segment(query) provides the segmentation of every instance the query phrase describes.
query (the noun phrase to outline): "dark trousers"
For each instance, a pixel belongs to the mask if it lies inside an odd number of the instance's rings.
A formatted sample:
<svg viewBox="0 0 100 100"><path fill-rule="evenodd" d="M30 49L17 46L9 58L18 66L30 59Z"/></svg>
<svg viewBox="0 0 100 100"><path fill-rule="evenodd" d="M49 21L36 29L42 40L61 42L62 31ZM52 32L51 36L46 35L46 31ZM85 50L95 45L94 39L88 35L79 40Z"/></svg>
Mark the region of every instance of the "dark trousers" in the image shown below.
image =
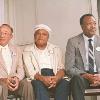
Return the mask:
<svg viewBox="0 0 100 100"><path fill-rule="evenodd" d="M70 91L69 81L68 81L64 79L60 80L60 81L54 89L54 92L55 100L68 100L68 98ZM36 100L50 100L50 94L49 94L52 89L48 89L41 81L37 80L32 80L32 84L35 90L36 96ZM53 70L49 69L43 69L42 71L41 69L41 74L45 76L53 76L54 75Z"/></svg>
<svg viewBox="0 0 100 100"><path fill-rule="evenodd" d="M73 100L85 100L84 95L85 89L88 88L89 88L89 81L84 78L80 77L82 76L77 75L73 76L73 78L71 80L71 87Z"/></svg>

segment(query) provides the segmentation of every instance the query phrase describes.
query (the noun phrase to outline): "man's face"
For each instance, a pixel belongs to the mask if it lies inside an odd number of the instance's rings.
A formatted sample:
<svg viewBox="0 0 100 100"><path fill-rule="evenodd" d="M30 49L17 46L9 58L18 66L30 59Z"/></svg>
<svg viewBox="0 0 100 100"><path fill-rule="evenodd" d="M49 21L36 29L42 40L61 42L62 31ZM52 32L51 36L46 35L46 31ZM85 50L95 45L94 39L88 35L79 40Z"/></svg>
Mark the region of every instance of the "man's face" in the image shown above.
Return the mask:
<svg viewBox="0 0 100 100"><path fill-rule="evenodd" d="M47 45L47 40L48 42L49 35L47 31L43 29L40 29L36 31L34 35L34 37L35 43L37 47L43 47Z"/></svg>
<svg viewBox="0 0 100 100"><path fill-rule="evenodd" d="M94 17L92 16L86 16L85 18L84 16L83 23L81 26L85 35L88 37L91 37L96 34L96 21Z"/></svg>
<svg viewBox="0 0 100 100"><path fill-rule="evenodd" d="M1 26L0 29L0 45L4 46L8 44L8 43L11 39L13 37L12 34L11 29L9 27L5 26Z"/></svg>

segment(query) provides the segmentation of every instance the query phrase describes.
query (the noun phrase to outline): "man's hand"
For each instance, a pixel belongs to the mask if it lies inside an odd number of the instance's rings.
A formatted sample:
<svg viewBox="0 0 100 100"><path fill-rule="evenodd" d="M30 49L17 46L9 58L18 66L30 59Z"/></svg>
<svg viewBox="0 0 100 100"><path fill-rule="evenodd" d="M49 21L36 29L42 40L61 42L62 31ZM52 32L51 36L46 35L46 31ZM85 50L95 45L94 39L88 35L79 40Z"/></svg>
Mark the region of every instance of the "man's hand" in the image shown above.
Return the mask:
<svg viewBox="0 0 100 100"><path fill-rule="evenodd" d="M33 77L37 80L39 80L45 84L45 86L49 87L51 82L51 77L49 76L45 76L38 74L40 73L35 73L37 74Z"/></svg>
<svg viewBox="0 0 100 100"><path fill-rule="evenodd" d="M50 76L42 76L42 80L43 78L42 82L48 87L50 87L51 83L52 85L52 80Z"/></svg>
<svg viewBox="0 0 100 100"><path fill-rule="evenodd" d="M47 88L51 88L56 87L57 84L59 80L60 79L56 76L51 76L51 82L49 87Z"/></svg>
<svg viewBox="0 0 100 100"><path fill-rule="evenodd" d="M90 86L95 86L93 87L98 86L100 85L100 74L89 74L88 73L81 75L81 76L87 79L88 81L89 79L90 84L91 82Z"/></svg>
<svg viewBox="0 0 100 100"><path fill-rule="evenodd" d="M86 74L82 74L81 76L89 81L91 84L94 83L94 76L93 78L94 75L93 74L85 73Z"/></svg>
<svg viewBox="0 0 100 100"><path fill-rule="evenodd" d="M94 74L93 76L94 78L94 82L89 86L100 86L100 74Z"/></svg>
<svg viewBox="0 0 100 100"><path fill-rule="evenodd" d="M50 88L55 87L60 80L64 77L65 73L63 69L62 69L60 70L59 70L55 76L43 76L38 73L36 73L35 77L34 75L35 79L42 81L48 88Z"/></svg>
<svg viewBox="0 0 100 100"><path fill-rule="evenodd" d="M64 69L60 69L62 70L59 70L55 76L51 76L51 80L52 80L51 84L49 88L56 87L57 83L64 77L65 73Z"/></svg>
<svg viewBox="0 0 100 100"><path fill-rule="evenodd" d="M100 74L94 74L93 76L95 80L96 81L100 81Z"/></svg>
<svg viewBox="0 0 100 100"><path fill-rule="evenodd" d="M18 89L19 83L19 79L16 77L12 77L7 79L7 84L8 88L10 91L14 91Z"/></svg>

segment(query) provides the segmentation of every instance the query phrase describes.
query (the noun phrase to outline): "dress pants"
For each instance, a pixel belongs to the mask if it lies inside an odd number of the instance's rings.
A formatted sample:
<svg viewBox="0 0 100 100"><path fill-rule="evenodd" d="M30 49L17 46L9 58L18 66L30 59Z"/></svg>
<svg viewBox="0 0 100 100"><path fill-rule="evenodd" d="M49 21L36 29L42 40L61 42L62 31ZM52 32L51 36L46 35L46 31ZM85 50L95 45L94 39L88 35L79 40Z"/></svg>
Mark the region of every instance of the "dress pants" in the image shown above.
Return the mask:
<svg viewBox="0 0 100 100"><path fill-rule="evenodd" d="M61 79L55 88L49 89L40 81L38 80L32 80L32 84L35 90L36 98L36 100L50 100L50 95L49 94L50 90L54 89L55 100L68 100L68 97L70 93L70 88L69 81L65 80L66 79ZM49 69L42 69L41 72L42 75L47 76L54 76L53 70Z"/></svg>
<svg viewBox="0 0 100 100"><path fill-rule="evenodd" d="M90 85L88 80L84 78L83 79L80 75L76 75L72 77L74 78L71 79L71 87L73 100L85 100L84 93L86 88L89 88Z"/></svg>
<svg viewBox="0 0 100 100"><path fill-rule="evenodd" d="M1 88L0 100L7 100L8 93L9 94L19 95L23 97L22 98L21 100L35 100L35 95L34 97L33 89L31 83L32 82L30 82L26 79L22 79L24 80L20 81L19 88L15 91L14 92L8 91L7 85L2 82L0 84L0 88L1 86L0 90Z"/></svg>

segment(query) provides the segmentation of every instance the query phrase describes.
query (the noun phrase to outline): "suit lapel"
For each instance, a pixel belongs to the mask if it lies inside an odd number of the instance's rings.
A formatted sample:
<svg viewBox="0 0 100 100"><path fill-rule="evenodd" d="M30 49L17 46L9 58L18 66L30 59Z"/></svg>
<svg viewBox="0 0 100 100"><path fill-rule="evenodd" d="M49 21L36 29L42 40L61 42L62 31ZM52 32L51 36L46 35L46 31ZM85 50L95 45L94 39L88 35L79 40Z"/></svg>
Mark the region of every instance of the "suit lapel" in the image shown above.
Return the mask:
<svg viewBox="0 0 100 100"><path fill-rule="evenodd" d="M47 49L48 47L48 54L50 57L50 61L53 68L54 68L56 64L56 60L58 60L54 58L57 58L56 53L54 50L56 49L54 49L55 47L48 42Z"/></svg>
<svg viewBox="0 0 100 100"><path fill-rule="evenodd" d="M37 53L35 49L35 44L33 44L33 47L31 51L29 52L32 52L33 56L32 55L32 59L34 62L34 68L36 71L41 73L37 59L39 59L36 57L38 57Z"/></svg>
<svg viewBox="0 0 100 100"><path fill-rule="evenodd" d="M95 37L94 40L94 48L95 60L97 55L96 47L98 47L97 37Z"/></svg>
<svg viewBox="0 0 100 100"><path fill-rule="evenodd" d="M97 67L100 68L97 66L100 66L99 60L97 59L100 59L100 50L95 49L99 47L100 47L100 41L98 37L96 36L95 35L94 44L94 51L95 59L96 69ZM98 70L98 69L97 68L97 70ZM99 70L100 70L100 69L99 68Z"/></svg>
<svg viewBox="0 0 100 100"><path fill-rule="evenodd" d="M0 50L0 67L1 65L3 69L7 72L7 69L4 61Z"/></svg>
<svg viewBox="0 0 100 100"><path fill-rule="evenodd" d="M12 62L11 71L12 71L16 61L16 55L17 57L16 50L12 45L9 45L9 48L11 52ZM11 72L10 71L10 73L11 73Z"/></svg>
<svg viewBox="0 0 100 100"><path fill-rule="evenodd" d="M86 55L85 44L83 36L83 34L81 34L78 42L79 46L79 48L83 61L85 67L86 61L87 63L86 59Z"/></svg>

